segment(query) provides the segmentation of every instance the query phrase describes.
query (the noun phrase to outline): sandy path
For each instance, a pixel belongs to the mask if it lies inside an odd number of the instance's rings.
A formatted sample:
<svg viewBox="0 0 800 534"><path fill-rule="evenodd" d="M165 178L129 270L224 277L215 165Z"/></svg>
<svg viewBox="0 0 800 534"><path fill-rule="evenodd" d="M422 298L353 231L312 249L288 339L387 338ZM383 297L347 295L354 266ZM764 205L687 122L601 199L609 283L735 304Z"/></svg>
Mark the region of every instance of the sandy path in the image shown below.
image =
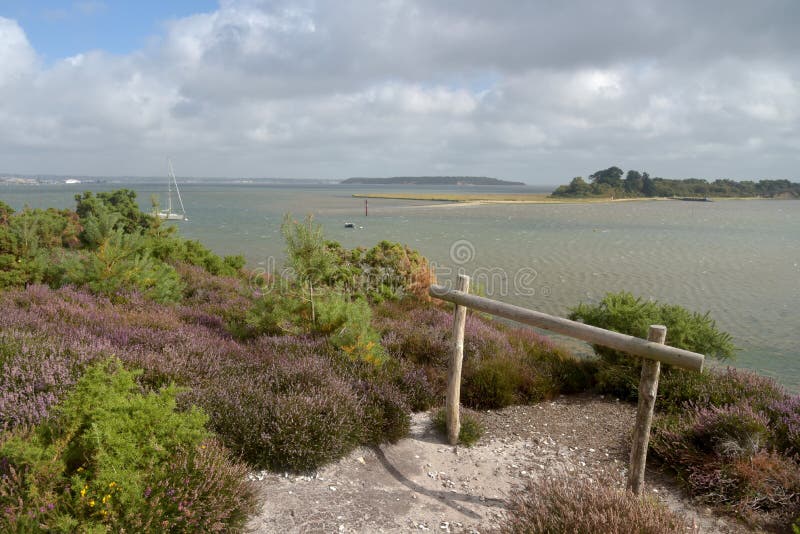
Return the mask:
<svg viewBox="0 0 800 534"><path fill-rule="evenodd" d="M610 479L621 487L624 483L627 460L627 437L634 422L634 407L597 396L582 395L529 406L521 406L479 414L488 431L472 448L450 447L431 427L428 414L414 414L410 436L395 444L373 449L360 448L342 460L306 477L261 473L254 474L262 497L262 510L249 524L251 531L263 533L328 532L359 533L392 532L486 532L494 526L504 510L505 498L513 488L522 485L528 478L563 473L576 477ZM677 489L669 486L668 478L648 472L648 491L696 522L699 532L747 532L732 522L720 519L682 499Z"/></svg>

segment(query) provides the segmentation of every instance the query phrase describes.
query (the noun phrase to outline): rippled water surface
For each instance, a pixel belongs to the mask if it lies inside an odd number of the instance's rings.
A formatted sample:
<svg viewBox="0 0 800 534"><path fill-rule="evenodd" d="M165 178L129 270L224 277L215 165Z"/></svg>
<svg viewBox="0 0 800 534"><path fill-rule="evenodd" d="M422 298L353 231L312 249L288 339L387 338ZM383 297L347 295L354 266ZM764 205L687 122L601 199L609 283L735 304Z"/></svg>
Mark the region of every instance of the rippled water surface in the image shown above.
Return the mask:
<svg viewBox="0 0 800 534"><path fill-rule="evenodd" d="M382 239L404 242L419 250L436 263L440 280L460 268L480 278L487 292L500 299L562 316L579 301L595 301L609 291L628 290L640 296L679 304L698 311L709 311L720 327L731 333L741 350L735 363L773 376L794 390L800 388L800 201L721 201L708 203L668 201L603 204L519 205L446 205L423 201L369 200L370 217L364 218L364 201L350 196L355 192L384 192L392 189L358 186L276 186L187 184L181 188L191 222L179 223L183 235L198 239L221 254L244 254L251 266L281 264L284 249L278 232L283 213L291 211L298 217L311 212L325 227L327 236L348 246L371 245ZM73 206L72 196L82 189L105 190L113 186L95 184L76 186L0 186L0 198L15 207ZM160 184L136 184L143 207L148 206L151 193L160 191ZM352 222L363 229L344 229L344 222ZM444 189L427 189L422 192L448 191Z"/></svg>

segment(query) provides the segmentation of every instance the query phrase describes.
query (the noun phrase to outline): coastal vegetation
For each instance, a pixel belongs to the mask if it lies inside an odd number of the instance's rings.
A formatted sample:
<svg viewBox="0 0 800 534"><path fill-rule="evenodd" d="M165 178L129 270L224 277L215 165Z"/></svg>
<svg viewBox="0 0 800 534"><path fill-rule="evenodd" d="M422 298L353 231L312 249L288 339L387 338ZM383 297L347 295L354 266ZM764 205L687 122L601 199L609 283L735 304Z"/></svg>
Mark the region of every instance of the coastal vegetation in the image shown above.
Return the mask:
<svg viewBox="0 0 800 534"><path fill-rule="evenodd" d="M245 475L253 469L307 473L338 459L356 447L397 441L408 433L411 412L435 409L444 402L453 313L426 298L434 274L425 257L401 244L382 242L371 248L348 249L325 239L323 230L310 216L300 222L287 215L282 225L287 261L286 277L247 271L240 256L222 258L135 207L135 193L124 191L78 195L75 210L19 210L0 203L0 497L1 531L239 531L254 508L254 489ZM701 500L757 524L785 529L800 513L797 455L800 451L800 401L768 379L740 371L712 369L699 375L664 369L651 451ZM599 351L598 359L579 359L530 329L508 327L476 315L467 315L462 395L466 409L495 409L592 389L635 400L638 365L621 355ZM609 296L598 304L576 306L574 318L638 336L652 321L668 325L668 343L726 360L734 353L730 340L708 316L622 294ZM581 495L587 506L623 523L667 525L677 521L652 503L556 483L552 494L543 493L540 501L512 505L509 514L518 526L531 522L527 510L546 510L555 521L562 516L577 522L583 511L550 506L562 495ZM479 439L480 428L465 423L463 443Z"/></svg>
<svg viewBox="0 0 800 534"><path fill-rule="evenodd" d="M428 176L406 177L398 176L400 177L378 178L356 177L345 179L340 183L348 185L350 184L391 185L472 185L495 186L525 186L523 182L508 181L489 177L463 176Z"/></svg>
<svg viewBox="0 0 800 534"><path fill-rule="evenodd" d="M682 180L652 177L647 173L634 170L624 171L618 167L612 166L589 175L588 181L579 176L572 179L569 184L560 186L552 193L552 197L561 198L645 198L664 197L703 198L708 197L731 198L800 198L800 183L795 183L785 180L736 181L728 179L718 179L711 182L704 179L691 178Z"/></svg>

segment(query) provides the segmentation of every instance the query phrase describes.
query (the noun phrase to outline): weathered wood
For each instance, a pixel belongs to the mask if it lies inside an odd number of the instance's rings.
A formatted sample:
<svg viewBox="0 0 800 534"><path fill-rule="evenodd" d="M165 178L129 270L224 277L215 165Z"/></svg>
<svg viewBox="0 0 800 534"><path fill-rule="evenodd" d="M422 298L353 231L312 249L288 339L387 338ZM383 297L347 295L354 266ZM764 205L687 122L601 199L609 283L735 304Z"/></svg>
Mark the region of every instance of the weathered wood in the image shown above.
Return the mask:
<svg viewBox="0 0 800 534"><path fill-rule="evenodd" d="M448 440L451 445L457 445L460 431L460 391L466 317L467 308L462 305L456 304L454 313L453 334L453 346L449 363L448 380L448 385L446 397L446 417ZM458 290L466 294L469 290L470 277L459 273L457 284Z"/></svg>
<svg viewBox="0 0 800 534"><path fill-rule="evenodd" d="M579 339L591 343L607 347L634 355L695 371L701 371L703 367L704 355L615 332L516 306L469 294L433 284L428 291L431 296L480 311Z"/></svg>
<svg viewBox="0 0 800 534"><path fill-rule="evenodd" d="M627 484L627 488L637 495L641 495L643 488L648 447L660 372L660 362L644 359L638 392L638 403L634 433L631 450L630 465ZM667 327L659 325L650 325L648 340L655 343L664 344L666 337Z"/></svg>

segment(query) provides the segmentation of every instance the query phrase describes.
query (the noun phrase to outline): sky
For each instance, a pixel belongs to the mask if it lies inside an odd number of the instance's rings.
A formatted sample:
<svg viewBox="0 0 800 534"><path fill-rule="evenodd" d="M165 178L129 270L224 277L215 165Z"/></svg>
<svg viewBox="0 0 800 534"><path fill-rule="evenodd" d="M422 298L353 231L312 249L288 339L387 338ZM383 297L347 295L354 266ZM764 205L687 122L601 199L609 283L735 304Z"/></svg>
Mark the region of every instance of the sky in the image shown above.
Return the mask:
<svg viewBox="0 0 800 534"><path fill-rule="evenodd" d="M542 1L526 0L270 0L70 1L0 0L0 174L50 174L107 176L157 176L166 174L166 158L171 157L178 176L342 179L353 176L466 175L513 179L536 185L556 185L613 165L669 178L800 179L800 2L793 0L606 0Z"/></svg>

